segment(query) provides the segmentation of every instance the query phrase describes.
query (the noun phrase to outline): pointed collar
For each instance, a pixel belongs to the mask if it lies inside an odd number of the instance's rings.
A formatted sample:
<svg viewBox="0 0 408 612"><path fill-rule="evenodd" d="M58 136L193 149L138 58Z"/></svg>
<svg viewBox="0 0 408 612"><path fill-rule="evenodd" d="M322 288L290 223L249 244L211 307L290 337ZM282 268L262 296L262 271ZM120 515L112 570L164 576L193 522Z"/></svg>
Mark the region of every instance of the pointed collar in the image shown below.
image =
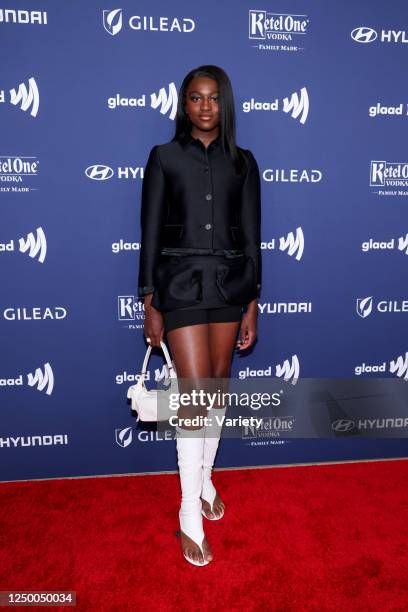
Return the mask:
<svg viewBox="0 0 408 612"><path fill-rule="evenodd" d="M191 143L197 146L197 145L203 147L205 147L204 146L201 140L192 136L190 131L190 133L183 134L178 136L178 140L184 148L189 144ZM213 140L212 140L208 146L208 148L214 148L220 144L220 135L219 135Z"/></svg>

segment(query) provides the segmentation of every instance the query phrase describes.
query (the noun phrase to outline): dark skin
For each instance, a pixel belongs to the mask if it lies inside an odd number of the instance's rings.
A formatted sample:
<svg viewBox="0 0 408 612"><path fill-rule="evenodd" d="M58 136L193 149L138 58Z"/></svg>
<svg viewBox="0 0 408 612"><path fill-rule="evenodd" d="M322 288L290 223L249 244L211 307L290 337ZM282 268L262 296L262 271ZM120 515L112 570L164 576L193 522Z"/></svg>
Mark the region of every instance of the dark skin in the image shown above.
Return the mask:
<svg viewBox="0 0 408 612"><path fill-rule="evenodd" d="M257 335L258 302L256 298L247 305L247 311L242 315L241 322L232 322L190 325L172 330L167 334L168 341L179 379L200 380L229 378L234 345L240 352L250 348L255 342ZM185 110L192 123L191 133L194 138L200 139L206 148L219 134L219 120L220 122L218 85L215 80L205 77L192 79L186 93ZM144 299L145 310L144 335L150 338L152 346L159 347L164 335L164 323L162 313L151 305L153 294L147 294ZM202 562L203 556L198 545L181 531L181 544L184 553L192 559ZM218 493L213 504L214 515L219 516L225 507ZM213 555L205 537L202 544L205 559L211 562ZM212 517L211 507L208 502L202 500L202 507L208 517Z"/></svg>

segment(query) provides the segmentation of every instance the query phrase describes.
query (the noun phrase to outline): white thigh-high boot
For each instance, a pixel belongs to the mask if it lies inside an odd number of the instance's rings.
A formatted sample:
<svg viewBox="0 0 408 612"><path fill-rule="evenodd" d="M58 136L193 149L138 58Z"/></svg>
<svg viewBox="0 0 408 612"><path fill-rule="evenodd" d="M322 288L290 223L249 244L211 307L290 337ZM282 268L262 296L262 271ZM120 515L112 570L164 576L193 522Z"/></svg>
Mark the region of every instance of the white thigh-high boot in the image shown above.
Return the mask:
<svg viewBox="0 0 408 612"><path fill-rule="evenodd" d="M202 509L202 515L211 520L220 520L224 515L224 510L219 517L214 514L213 504L217 493L211 479L212 470L219 444L223 424L217 419L222 420L226 412L226 407L222 408L212 408L208 415L211 419L211 425L207 425L205 429L205 434L203 460L203 484L201 496L203 500L207 501L210 505L213 518L209 518Z"/></svg>
<svg viewBox="0 0 408 612"><path fill-rule="evenodd" d="M202 546L205 535L203 528L201 510L202 506L200 498L202 489L203 469L204 429L200 430L187 430L176 427L176 440L182 499L179 513L180 527L181 531L198 545L204 557L204 552ZM186 560L194 565L202 566L210 562L205 560L201 563L190 558L184 553Z"/></svg>

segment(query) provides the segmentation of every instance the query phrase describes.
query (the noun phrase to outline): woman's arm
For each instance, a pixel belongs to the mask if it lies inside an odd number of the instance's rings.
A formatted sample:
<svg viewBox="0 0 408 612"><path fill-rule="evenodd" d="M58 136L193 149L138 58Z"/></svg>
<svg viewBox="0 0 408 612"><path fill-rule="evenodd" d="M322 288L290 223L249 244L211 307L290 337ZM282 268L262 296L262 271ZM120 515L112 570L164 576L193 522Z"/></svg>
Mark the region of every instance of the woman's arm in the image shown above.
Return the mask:
<svg viewBox="0 0 408 612"><path fill-rule="evenodd" d="M261 245L261 186L260 175L258 165L251 151L247 149L248 168L242 192L241 211L241 229L244 242L244 250L246 254L251 257L254 263L257 288L257 297L260 297L262 270Z"/></svg>
<svg viewBox="0 0 408 612"><path fill-rule="evenodd" d="M246 312L243 315L238 339L236 347L241 350L245 350L255 343L257 333L258 299L260 295L262 282L261 231L261 186L260 175L258 165L251 151L247 150L248 168L243 188L241 207L241 227L244 243L244 250L246 255L251 257L254 263L256 281L257 285L257 297L252 300L247 306Z"/></svg>
<svg viewBox="0 0 408 612"><path fill-rule="evenodd" d="M160 251L160 235L165 208L165 179L159 156L158 144L151 149L145 169L142 190L140 219L141 231L141 247L139 257L139 265L138 288L139 296L143 296L153 292L154 288L154 284L153 275Z"/></svg>

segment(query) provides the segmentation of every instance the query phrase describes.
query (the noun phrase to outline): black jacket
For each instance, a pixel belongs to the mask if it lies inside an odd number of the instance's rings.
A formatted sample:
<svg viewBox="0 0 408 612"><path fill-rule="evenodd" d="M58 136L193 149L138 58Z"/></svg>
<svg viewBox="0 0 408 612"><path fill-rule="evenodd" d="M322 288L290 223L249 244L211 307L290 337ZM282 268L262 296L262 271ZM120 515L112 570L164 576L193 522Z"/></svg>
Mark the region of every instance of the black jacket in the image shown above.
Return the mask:
<svg viewBox="0 0 408 612"><path fill-rule="evenodd" d="M163 248L178 253L228 253L233 256L242 252L252 260L251 270L254 277L255 297L260 295L262 270L260 243L261 215L260 178L258 165L251 151L238 148L246 159L246 171L241 176L236 174L229 158L223 154L219 136L206 149L200 139L193 138L190 134L161 145L155 145L150 152L145 169L142 190L141 215L141 244L139 266L138 291L140 297L155 290L155 271Z"/></svg>

